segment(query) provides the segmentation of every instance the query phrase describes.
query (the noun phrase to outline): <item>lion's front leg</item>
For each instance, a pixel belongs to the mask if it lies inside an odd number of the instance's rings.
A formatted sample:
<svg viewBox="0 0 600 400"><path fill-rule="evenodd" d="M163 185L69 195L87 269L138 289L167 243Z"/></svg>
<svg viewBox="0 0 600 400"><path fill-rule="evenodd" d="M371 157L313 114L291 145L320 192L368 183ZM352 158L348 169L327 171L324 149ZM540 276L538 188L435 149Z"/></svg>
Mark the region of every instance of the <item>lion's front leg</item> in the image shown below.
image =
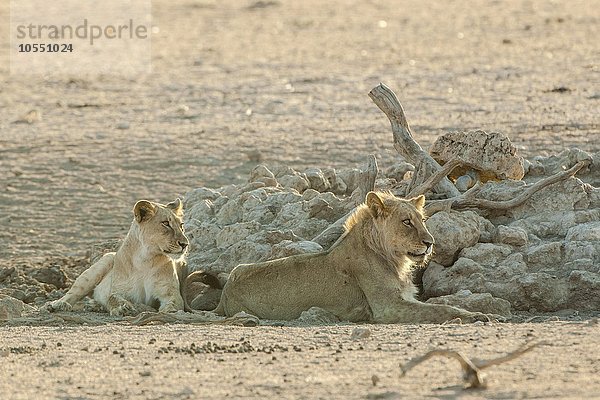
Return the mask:
<svg viewBox="0 0 600 400"><path fill-rule="evenodd" d="M387 306L379 307L373 316L374 321L380 323L414 323L418 324L431 323L442 323L459 318L463 322L469 323L479 321L489 322L492 318L483 313L473 312L447 305L423 303L416 300L391 301Z"/></svg>
<svg viewBox="0 0 600 400"><path fill-rule="evenodd" d="M113 293L109 296L107 304L107 309L111 316L117 316L136 315L136 309L134 305L128 300L121 295Z"/></svg>
<svg viewBox="0 0 600 400"><path fill-rule="evenodd" d="M181 294L179 286L179 281L177 276L174 274L169 276L164 276L157 280L152 286L150 290L153 295L159 302L159 312L175 312L184 310L184 301Z"/></svg>
<svg viewBox="0 0 600 400"><path fill-rule="evenodd" d="M56 311L70 311L75 303L82 299L87 295L91 293L94 289L102 280L106 276L113 266L115 253L108 253L103 256L95 263L82 273L75 281L72 286L62 298L48 303L43 308L51 312Z"/></svg>

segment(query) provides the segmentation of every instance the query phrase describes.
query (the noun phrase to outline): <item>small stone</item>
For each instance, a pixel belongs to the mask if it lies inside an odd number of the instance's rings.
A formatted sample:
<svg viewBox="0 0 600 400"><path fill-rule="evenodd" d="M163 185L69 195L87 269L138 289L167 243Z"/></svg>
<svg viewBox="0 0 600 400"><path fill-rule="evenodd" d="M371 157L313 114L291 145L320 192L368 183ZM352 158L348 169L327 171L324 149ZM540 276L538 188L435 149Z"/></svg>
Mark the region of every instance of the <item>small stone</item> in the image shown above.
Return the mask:
<svg viewBox="0 0 600 400"><path fill-rule="evenodd" d="M122 130L126 130L130 128L130 124L127 122L119 122L116 126L117 129Z"/></svg>
<svg viewBox="0 0 600 400"><path fill-rule="evenodd" d="M367 328L357 327L358 328L354 328L351 334L351 340L359 340L367 338L371 336L371 330Z"/></svg>
<svg viewBox="0 0 600 400"><path fill-rule="evenodd" d="M67 278L64 272L58 267L51 267L49 268L45 268L34 270L30 275L39 282L53 285L58 288L66 288Z"/></svg>

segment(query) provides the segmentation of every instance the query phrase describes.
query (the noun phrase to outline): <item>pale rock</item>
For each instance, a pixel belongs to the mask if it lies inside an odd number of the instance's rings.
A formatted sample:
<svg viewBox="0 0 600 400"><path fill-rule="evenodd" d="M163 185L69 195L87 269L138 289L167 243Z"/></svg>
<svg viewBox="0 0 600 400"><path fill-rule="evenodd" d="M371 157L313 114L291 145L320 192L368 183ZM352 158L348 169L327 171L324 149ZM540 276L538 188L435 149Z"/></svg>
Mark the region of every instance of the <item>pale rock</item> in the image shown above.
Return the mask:
<svg viewBox="0 0 600 400"><path fill-rule="evenodd" d="M250 173L249 182L254 182L258 180L260 178L269 178L274 179L275 175L264 165L260 164L260 165L255 166Z"/></svg>
<svg viewBox="0 0 600 400"><path fill-rule="evenodd" d="M504 259L513 252L512 247L505 245L500 245L489 243L478 243L472 247L463 249L460 253L460 257L466 258L470 259L483 266L494 266L498 265L500 261Z"/></svg>
<svg viewBox="0 0 600 400"><path fill-rule="evenodd" d="M496 238L496 242L497 242L517 247L521 247L527 245L528 241L527 233L524 229L517 227L510 227L502 225L497 226Z"/></svg>
<svg viewBox="0 0 600 400"><path fill-rule="evenodd" d="M360 180L360 176L361 172L359 169L353 168L351 169L344 169L337 172L337 177L343 181L346 184L347 188L345 193L348 194L353 192L357 187Z"/></svg>
<svg viewBox="0 0 600 400"><path fill-rule="evenodd" d="M290 188L295 190L299 193L303 193L304 191L310 187L310 185L307 179L299 175L285 175L278 178L278 181L281 186L285 188Z"/></svg>
<svg viewBox="0 0 600 400"><path fill-rule="evenodd" d="M600 242L600 221L594 221L575 226L569 229L564 240L569 241L593 241Z"/></svg>
<svg viewBox="0 0 600 400"><path fill-rule="evenodd" d="M442 211L433 215L427 220L426 225L435 240L433 261L441 264L445 266L450 266L456 259L459 252L464 248L473 246L478 242L480 234L480 225L479 221L480 217L472 211L458 212L453 211L449 212Z"/></svg>
<svg viewBox="0 0 600 400"><path fill-rule="evenodd" d="M219 224L223 225L227 225L236 223L241 222L243 215L243 210L241 206L238 198L232 198L220 209L216 215L216 219Z"/></svg>
<svg viewBox="0 0 600 400"><path fill-rule="evenodd" d="M224 249L234 244L243 240L247 237L257 232L262 226L257 222L253 221L251 222L247 222L230 225L223 227L216 237L216 244L219 249Z"/></svg>
<svg viewBox="0 0 600 400"><path fill-rule="evenodd" d="M521 180L524 175L523 158L517 155L517 150L506 135L497 132L487 133L481 130L465 132L450 132L439 137L430 148L430 155L442 165L451 160L460 159L468 163L472 168L457 168L449 175L454 179L464 174L470 169L475 169L478 173L480 182L499 179L508 179Z"/></svg>
<svg viewBox="0 0 600 400"><path fill-rule="evenodd" d="M306 189L302 194L302 199L305 201L309 201L319 196L320 194L319 192L313 189Z"/></svg>
<svg viewBox="0 0 600 400"><path fill-rule="evenodd" d="M26 304L22 301L18 299L8 296L0 295L0 321L5 321L21 317L36 311L35 308Z"/></svg>
<svg viewBox="0 0 600 400"><path fill-rule="evenodd" d="M600 274L592 272L575 270L571 272L568 278L570 289L569 306L574 308L588 310L600 311Z"/></svg>
<svg viewBox="0 0 600 400"><path fill-rule="evenodd" d="M310 183L310 187L320 192L324 192L328 191L331 187L329 181L325 177L320 169L316 168L310 168L304 171L306 178Z"/></svg>
<svg viewBox="0 0 600 400"><path fill-rule="evenodd" d="M334 210L327 201L320 197L316 197L306 203L309 211L308 216L310 218L315 218L324 219L329 221L335 218L335 214Z"/></svg>
<svg viewBox="0 0 600 400"><path fill-rule="evenodd" d="M281 164L273 166L270 169L274 175L277 179L286 175L296 175L298 174L295 170L288 166L286 165Z"/></svg>
<svg viewBox="0 0 600 400"><path fill-rule="evenodd" d="M562 263L562 256L563 244L560 242L551 242L539 245L529 249L526 254L527 263L530 268L535 269L543 269L555 264L556 263Z"/></svg>

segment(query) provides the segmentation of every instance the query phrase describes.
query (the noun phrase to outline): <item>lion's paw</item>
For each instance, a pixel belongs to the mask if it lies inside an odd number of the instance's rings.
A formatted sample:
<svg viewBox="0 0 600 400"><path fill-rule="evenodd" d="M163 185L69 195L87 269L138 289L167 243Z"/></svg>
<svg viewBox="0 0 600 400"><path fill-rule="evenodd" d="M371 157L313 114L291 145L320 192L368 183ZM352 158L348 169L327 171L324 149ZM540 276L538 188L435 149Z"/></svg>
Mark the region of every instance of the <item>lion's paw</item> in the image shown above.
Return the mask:
<svg viewBox="0 0 600 400"><path fill-rule="evenodd" d="M109 312L111 316L119 317L128 316L133 316L137 314L137 311L135 307L132 303L128 302L122 302L121 304L115 307L111 308Z"/></svg>
<svg viewBox="0 0 600 400"><path fill-rule="evenodd" d="M49 312L71 311L72 311L72 305L65 301L61 299L50 302L49 302L42 306L42 310Z"/></svg>
<svg viewBox="0 0 600 400"><path fill-rule="evenodd" d="M174 303L170 302L171 303L167 303L159 308L159 312L170 313L180 311L182 310L182 308L178 308Z"/></svg>
<svg viewBox="0 0 600 400"><path fill-rule="evenodd" d="M494 314L486 314L478 312L470 312L466 315L462 315L459 317L464 323L485 322L506 322L507 318L503 316Z"/></svg>

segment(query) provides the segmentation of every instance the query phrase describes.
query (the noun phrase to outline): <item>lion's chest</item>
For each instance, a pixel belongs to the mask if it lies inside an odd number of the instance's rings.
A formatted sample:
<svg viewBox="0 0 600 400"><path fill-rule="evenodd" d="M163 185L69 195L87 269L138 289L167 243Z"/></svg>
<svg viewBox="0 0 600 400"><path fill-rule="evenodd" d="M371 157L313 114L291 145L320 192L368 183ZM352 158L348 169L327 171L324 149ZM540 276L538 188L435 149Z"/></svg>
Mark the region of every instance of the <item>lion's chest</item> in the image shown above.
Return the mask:
<svg viewBox="0 0 600 400"><path fill-rule="evenodd" d="M163 290L163 286L171 282L173 275L173 267L172 263L156 263L140 260L133 260L137 262L125 274L117 273L113 280L112 291L121 294L130 301L134 303L139 303L154 306Z"/></svg>

